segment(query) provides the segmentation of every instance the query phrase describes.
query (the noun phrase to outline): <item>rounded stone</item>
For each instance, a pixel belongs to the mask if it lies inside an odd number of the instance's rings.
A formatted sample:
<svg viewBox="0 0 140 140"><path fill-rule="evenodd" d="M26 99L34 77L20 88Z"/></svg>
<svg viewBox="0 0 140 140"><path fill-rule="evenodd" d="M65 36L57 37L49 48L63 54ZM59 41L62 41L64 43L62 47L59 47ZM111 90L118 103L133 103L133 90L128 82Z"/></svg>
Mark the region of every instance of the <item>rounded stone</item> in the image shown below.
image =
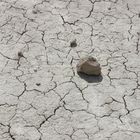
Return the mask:
<svg viewBox="0 0 140 140"><path fill-rule="evenodd" d="M84 73L88 75L96 75L97 76L101 74L101 69L100 65L96 59L97 58L91 57L84 57L86 58L82 58L77 65L77 72L80 73L78 72Z"/></svg>

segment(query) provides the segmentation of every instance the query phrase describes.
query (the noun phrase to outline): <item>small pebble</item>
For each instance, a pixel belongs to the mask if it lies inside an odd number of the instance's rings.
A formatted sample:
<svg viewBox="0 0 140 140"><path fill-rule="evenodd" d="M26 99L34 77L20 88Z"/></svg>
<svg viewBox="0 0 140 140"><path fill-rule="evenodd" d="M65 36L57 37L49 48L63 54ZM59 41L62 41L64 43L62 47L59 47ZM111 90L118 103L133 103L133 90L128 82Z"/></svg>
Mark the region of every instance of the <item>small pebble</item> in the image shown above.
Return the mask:
<svg viewBox="0 0 140 140"><path fill-rule="evenodd" d="M21 58L19 57L24 57L23 53L22 52L18 52L18 57Z"/></svg>
<svg viewBox="0 0 140 140"><path fill-rule="evenodd" d="M88 57L82 58L77 65L77 72L86 73L84 74L90 75L94 75L98 76L101 75L101 69L100 65L96 59L97 58L91 57L90 56Z"/></svg>
<svg viewBox="0 0 140 140"><path fill-rule="evenodd" d="M42 85L40 83L36 83L37 87L38 86Z"/></svg>
<svg viewBox="0 0 140 140"><path fill-rule="evenodd" d="M77 46L76 39L74 41L70 42L70 47L73 48Z"/></svg>

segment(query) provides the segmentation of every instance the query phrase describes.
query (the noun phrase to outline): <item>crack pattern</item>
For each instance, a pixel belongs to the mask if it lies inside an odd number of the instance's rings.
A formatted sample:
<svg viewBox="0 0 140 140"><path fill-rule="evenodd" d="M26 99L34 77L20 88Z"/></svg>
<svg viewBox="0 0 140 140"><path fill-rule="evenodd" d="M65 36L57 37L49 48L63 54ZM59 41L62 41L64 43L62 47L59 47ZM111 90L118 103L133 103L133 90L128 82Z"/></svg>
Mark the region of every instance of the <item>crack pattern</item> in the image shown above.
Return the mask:
<svg viewBox="0 0 140 140"><path fill-rule="evenodd" d="M140 15L139 10L140 4L139 0L132 1L130 0L29 0L0 0L0 17L1 21L0 26L0 100L0 140L94 140L123 140L127 139L134 140L139 140L140 136L140 64L140 33L139 29L140 19ZM78 76L76 70L76 66L80 58L87 56L90 55L97 58L101 64L103 80L100 82L88 82Z"/></svg>

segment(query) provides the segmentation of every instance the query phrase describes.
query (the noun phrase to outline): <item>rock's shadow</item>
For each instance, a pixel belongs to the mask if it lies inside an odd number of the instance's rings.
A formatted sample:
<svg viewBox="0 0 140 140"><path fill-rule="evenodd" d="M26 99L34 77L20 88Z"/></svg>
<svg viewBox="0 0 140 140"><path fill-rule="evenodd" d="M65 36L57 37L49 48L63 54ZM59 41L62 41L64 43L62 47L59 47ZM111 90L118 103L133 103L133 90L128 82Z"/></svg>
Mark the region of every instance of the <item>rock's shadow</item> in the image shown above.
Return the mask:
<svg viewBox="0 0 140 140"><path fill-rule="evenodd" d="M102 81L103 79L102 75L96 76L88 75L80 72L76 73L83 79L89 83L98 83Z"/></svg>

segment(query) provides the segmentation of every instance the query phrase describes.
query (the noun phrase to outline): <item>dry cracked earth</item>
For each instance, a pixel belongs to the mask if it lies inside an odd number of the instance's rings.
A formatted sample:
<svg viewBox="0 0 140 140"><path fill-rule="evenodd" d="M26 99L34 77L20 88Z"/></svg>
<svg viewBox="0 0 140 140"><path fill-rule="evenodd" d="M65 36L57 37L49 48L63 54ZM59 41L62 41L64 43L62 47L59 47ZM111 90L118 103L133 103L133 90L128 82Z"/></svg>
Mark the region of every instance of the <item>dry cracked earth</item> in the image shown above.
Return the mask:
<svg viewBox="0 0 140 140"><path fill-rule="evenodd" d="M0 92L0 140L127 140L140 140L140 46L140 0L0 0ZM92 56L97 58L102 68L102 79L99 81L85 79L79 76L76 71L76 66L81 57ZM70 46L72 41L75 41L74 46Z"/></svg>

